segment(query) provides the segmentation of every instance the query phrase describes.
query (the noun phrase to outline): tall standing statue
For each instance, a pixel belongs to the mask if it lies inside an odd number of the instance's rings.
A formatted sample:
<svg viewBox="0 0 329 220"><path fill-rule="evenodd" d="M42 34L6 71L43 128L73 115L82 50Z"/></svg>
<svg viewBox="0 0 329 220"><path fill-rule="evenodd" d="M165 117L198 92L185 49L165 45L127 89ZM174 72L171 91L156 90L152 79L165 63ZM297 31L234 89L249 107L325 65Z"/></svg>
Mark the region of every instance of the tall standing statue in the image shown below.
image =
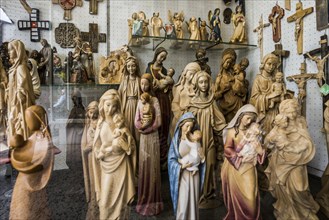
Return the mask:
<svg viewBox="0 0 329 220"><path fill-rule="evenodd" d="M188 29L190 33L190 39L193 40L201 40L201 38L200 31L198 26L198 22L196 18L196 16L195 18L194 16L190 18L188 25ZM198 42L190 41L190 45L191 44L197 43Z"/></svg>
<svg viewBox="0 0 329 220"><path fill-rule="evenodd" d="M260 198L257 180L256 163L264 163L265 151L261 145L261 132L258 130L253 128L253 123L255 123L257 116L257 112L254 106L247 104L242 107L224 130L223 134L224 144L224 151L225 159L221 171L222 187L224 198L224 202L227 209L227 213L224 219L261 219L260 212Z"/></svg>
<svg viewBox="0 0 329 220"><path fill-rule="evenodd" d="M116 129L115 118L121 117L121 105L119 96L117 91L113 89L110 89L101 96L99 103L99 118L95 133L93 149L94 155L97 159L98 163L94 164L95 189L100 213L99 219L129 219L129 206L133 201L135 195L134 176L135 171L134 162L136 156L135 143L129 132L125 132L126 138L116 141ZM101 148L107 149L105 154L102 159L99 157Z"/></svg>
<svg viewBox="0 0 329 220"><path fill-rule="evenodd" d="M25 141L29 136L29 132L26 126L26 119L24 113L25 109L34 104L35 104L35 98L33 90L32 79L29 70L27 66L27 57L25 47L23 43L19 40L14 40L8 43L8 48L9 54L12 65L9 70L8 82L7 99L8 128L8 141L11 136L17 134L22 135Z"/></svg>
<svg viewBox="0 0 329 220"><path fill-rule="evenodd" d="M86 199L88 206L87 214L86 215L86 219L99 219L99 213L96 195L95 188L95 176L93 176L98 174L93 172L95 167L95 169L99 168L99 163L95 160L94 153L95 153L93 143L94 138L98 120L99 113L98 106L98 101L92 101L88 106L86 112L86 116L85 125L81 141L81 145L82 161L84 176L84 183L85 189Z"/></svg>
<svg viewBox="0 0 329 220"><path fill-rule="evenodd" d="M171 137L173 137L175 128L177 123L179 119L183 114L187 112L187 109L190 103L190 101L194 95L194 86L193 79L195 76L197 72L201 71L200 64L199 66L197 62L192 62L188 64L187 64L182 72L178 81L174 86L173 88L173 92L174 96L171 104L173 116L171 123L170 132Z"/></svg>
<svg viewBox="0 0 329 220"><path fill-rule="evenodd" d="M169 95L171 91L154 87L155 95L159 101L160 105L161 113L161 127L159 128L160 148L161 162L162 169L167 169L167 156L169 148L168 143L169 128L170 124L171 116L171 104ZM145 72L151 74L152 78L160 81L163 77L159 73L167 75L167 69L163 66L163 62L166 60L168 53L166 49L162 47L158 47L155 52L153 60L149 63L147 68Z"/></svg>
<svg viewBox="0 0 329 220"><path fill-rule="evenodd" d="M138 188L138 198L136 210L140 215L151 216L159 214L163 209L163 205L161 193L161 181L160 158L160 151L159 134L158 130L161 125L161 112L159 102L157 98L153 96L152 85L152 78L151 74L146 73L142 75L141 82L141 88L142 92L151 95L151 103L149 103L153 109L151 116L152 120L151 123L144 123L143 111L145 106L148 103L143 103L141 99L138 102L135 119L135 126L140 133L139 167Z"/></svg>
<svg viewBox="0 0 329 220"><path fill-rule="evenodd" d="M223 114L224 114L226 121L230 121L241 107L242 107L243 103L243 99L239 93L244 91L235 91L232 89L235 83L234 72L234 67L236 60L236 52L232 49L229 48L224 50L221 63L220 70L216 78L215 87L215 92L214 97L217 101L220 109Z"/></svg>
<svg viewBox="0 0 329 220"><path fill-rule="evenodd" d="M84 128L85 116L85 109L83 105L82 100L81 93L78 91L74 91L71 95L72 101L74 105L70 112L66 125L66 138L67 142L66 157L66 162L68 166L71 170L82 172L82 167L81 140Z"/></svg>
<svg viewBox="0 0 329 220"><path fill-rule="evenodd" d="M269 157L269 164L265 172L269 180L269 190L276 200L274 204L274 214L277 219L318 219L316 215L319 209L319 205L315 201L310 192L307 171L307 165L313 158L315 154L315 147L308 131L306 121L304 117L300 115L300 105L296 99L287 99L282 101L279 107L280 114L275 117L275 126L265 138L265 143L272 151Z"/></svg>
<svg viewBox="0 0 329 220"><path fill-rule="evenodd" d="M268 54L263 57L261 64L259 68L260 72L256 77L253 83L250 100L250 104L252 104L256 107L260 121L266 133L268 133L272 128L272 124L274 119L278 112L279 103L277 101L272 108L269 108L270 104L271 104L270 100L277 97L282 96L271 90L274 80L275 73L277 72L277 66L279 61L277 56L273 54Z"/></svg>
<svg viewBox="0 0 329 220"><path fill-rule="evenodd" d="M187 112L178 120L172 140L168 156L168 170L172 203L173 203L174 214L178 220L199 219L199 206L198 208L200 191L203 182L204 174L204 169L205 167L203 163L195 164L193 162L199 155L198 151L194 152L192 150L195 144L201 146L195 139L194 134L198 132L197 127L196 119L191 112ZM193 152L194 156L186 163L182 163L182 158L189 157ZM192 167L196 169L191 170Z"/></svg>
<svg viewBox="0 0 329 220"><path fill-rule="evenodd" d="M40 62L38 66L39 69L43 69L44 72L42 74L40 78L41 80L41 85L43 85L50 84L51 82L52 73L53 55L51 46L46 39L41 39L40 43L44 47L38 52L42 55L41 58ZM44 67L46 68L43 68Z"/></svg>
<svg viewBox="0 0 329 220"><path fill-rule="evenodd" d="M246 21L242 11L242 7L243 6L239 5L236 7L236 11L232 16L232 22L234 27L234 31L232 36L230 42L235 43L235 42L239 43L243 43L246 42L247 38L246 33Z"/></svg>
<svg viewBox="0 0 329 220"><path fill-rule="evenodd" d="M31 134L29 138L25 142L21 135L15 135L10 138L9 146L13 148L11 155L11 162L13 166L19 173L17 177L13 191L10 208L10 215L9 219L51 219L51 211L48 207L48 202L46 186L47 186L50 179L53 168L54 160L54 150L50 133L46 111L40 105L34 105L27 108L24 112L27 126Z"/></svg>
<svg viewBox="0 0 329 220"><path fill-rule="evenodd" d="M193 113L200 127L202 134L201 144L203 153L206 159L206 166L204 182L199 203L199 208L214 208L219 206L219 202L216 198L216 187L214 183L216 182L215 169L217 152L219 147L222 131L226 125L224 116L223 115L218 108L216 103L213 97L211 77L208 73L201 71L196 74L195 79L195 95L191 100L189 106L187 110Z"/></svg>
<svg viewBox="0 0 329 220"><path fill-rule="evenodd" d="M139 141L139 132L134 129L134 120L136 113L137 104L140 96L140 70L139 63L136 57L130 56L126 59L123 74L123 78L121 82L118 90L121 101L122 109L124 109L124 113L126 122L132 134L138 145Z"/></svg>
<svg viewBox="0 0 329 220"><path fill-rule="evenodd" d="M179 39L183 39L184 37L183 25L184 19L184 12L182 11L178 13L179 12L175 12L172 16L172 13L169 9L168 14L169 21L173 24L174 24L176 36Z"/></svg>

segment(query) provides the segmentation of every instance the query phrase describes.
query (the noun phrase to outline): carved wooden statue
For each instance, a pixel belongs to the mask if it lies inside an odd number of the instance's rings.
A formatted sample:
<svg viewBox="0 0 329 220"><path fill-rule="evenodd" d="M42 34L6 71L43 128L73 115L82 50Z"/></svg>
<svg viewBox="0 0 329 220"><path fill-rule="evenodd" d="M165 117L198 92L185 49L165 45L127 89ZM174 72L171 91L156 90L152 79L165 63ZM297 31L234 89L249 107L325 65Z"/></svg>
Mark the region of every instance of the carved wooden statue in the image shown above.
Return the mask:
<svg viewBox="0 0 329 220"><path fill-rule="evenodd" d="M183 26L184 18L184 12L182 11L178 13L179 12L175 12L173 15L169 9L168 14L168 18L170 22L170 23L174 24L176 36L178 38L184 38Z"/></svg>
<svg viewBox="0 0 329 220"><path fill-rule="evenodd" d="M13 148L11 155L11 162L13 166L19 173L17 177L13 191L10 208L10 219L51 219L51 212L48 206L49 201L48 200L46 187L50 179L53 168L54 158L54 150L48 123L47 114L43 107L36 105L28 107L24 112L27 126L31 133L30 137L26 140L20 135L15 135L10 138L9 146Z"/></svg>
<svg viewBox="0 0 329 220"><path fill-rule="evenodd" d="M224 148L224 152L225 158L221 173L224 202L227 209L227 213L225 219L260 219L260 198L258 186L256 166L257 162L261 164L264 162L266 153L261 144L261 133L258 129L253 130L254 123L256 122L257 116L257 110L253 105L247 104L242 107L224 130L223 132Z"/></svg>
<svg viewBox="0 0 329 220"><path fill-rule="evenodd" d="M262 14L259 21L259 25L253 30L253 32L257 32L257 36L258 38L257 43L258 41L258 46L260 49L260 59L264 58L263 57L263 32L264 28L270 26L270 23L264 23Z"/></svg>
<svg viewBox="0 0 329 220"><path fill-rule="evenodd" d="M210 36L210 40L213 41L222 41L221 34L221 22L219 17L220 11L219 7L214 10L214 13L212 13L211 9L208 13L208 18L210 26L212 29L211 35Z"/></svg>
<svg viewBox="0 0 329 220"><path fill-rule="evenodd" d="M188 39L195 40L201 40L201 38L200 31L198 25L198 21L194 16L190 18L188 25L188 29L190 33L190 38ZM198 43L194 41L191 41L188 43L193 44Z"/></svg>
<svg viewBox="0 0 329 220"><path fill-rule="evenodd" d="M152 28L152 36L159 37L160 37L160 30L164 29L163 28L163 22L161 18L159 16L159 12L155 13L153 13L153 16L150 21L150 24Z"/></svg>
<svg viewBox="0 0 329 220"><path fill-rule="evenodd" d="M27 66L27 57L25 47L21 41L17 40L14 40L8 43L8 50L10 58L12 65L9 70L8 83L7 98L8 130L7 134L9 140L11 136L18 134L22 135L25 141L29 136L29 132L26 125L26 120L24 112L26 108L36 103L35 102L35 96L34 94L31 76L29 70Z"/></svg>
<svg viewBox="0 0 329 220"><path fill-rule="evenodd" d="M281 102L279 109L280 114L275 117L275 126L265 138L265 144L268 148L273 149L269 157L269 164L265 172L269 180L269 190L276 200L274 204L274 214L277 219L318 219L316 214L319 209L319 205L315 202L309 189L307 170L307 163L311 161L315 154L315 147L308 131L306 121L304 117L300 115L300 105L296 99L287 99Z"/></svg>
<svg viewBox="0 0 329 220"><path fill-rule="evenodd" d="M5 99L5 95L8 83L8 78L6 72L2 63L2 59L0 57L0 128L6 129L7 127L7 103Z"/></svg>
<svg viewBox="0 0 329 220"><path fill-rule="evenodd" d="M326 61L329 56L329 53L322 58L319 57L314 55L315 56L312 56L308 53L305 54L310 58L310 59L316 63L318 71L317 75L318 83L319 87L321 87L323 83L322 82L323 80L326 81L325 76L324 69Z"/></svg>
<svg viewBox="0 0 329 220"><path fill-rule="evenodd" d="M240 5L239 4L236 8L235 13L232 14L232 22L234 27L234 31L232 36L230 40L230 42L235 43L235 42L239 43L243 43L246 42L247 38L246 33L246 22L245 17L242 11L242 6Z"/></svg>

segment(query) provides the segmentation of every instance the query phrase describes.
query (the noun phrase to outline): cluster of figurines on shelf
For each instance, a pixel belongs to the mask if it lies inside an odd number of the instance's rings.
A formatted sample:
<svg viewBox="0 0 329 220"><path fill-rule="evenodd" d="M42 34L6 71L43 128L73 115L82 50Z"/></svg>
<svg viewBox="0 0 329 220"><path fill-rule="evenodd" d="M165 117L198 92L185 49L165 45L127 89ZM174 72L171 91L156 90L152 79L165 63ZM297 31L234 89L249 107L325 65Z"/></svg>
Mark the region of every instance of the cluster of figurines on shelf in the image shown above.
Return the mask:
<svg viewBox="0 0 329 220"><path fill-rule="evenodd" d="M172 76L175 72L172 68L167 70L164 65L168 52L160 46L155 52L153 60L148 65L145 73L141 74L138 59L133 56L128 56L125 61L122 80L118 90L110 89L103 94L98 101L91 102L85 110L82 104L81 93L75 92L72 97L74 104L67 125L67 138L70 142L67 147L67 164L71 170L83 169L84 175L86 200L88 204L87 219L128 219L131 205L137 192L136 213L147 216L158 215L164 208L161 192L161 170L168 169L173 212L177 219L199 219L199 208L214 208L220 206L222 198L227 209L226 219L261 219L259 189L269 190L275 199L274 214L278 219L317 219L316 214L320 207L328 207L328 177L318 197L319 205L310 194L307 173L307 163L314 157L315 147L309 134L305 118L301 114L299 102L286 92L281 75L277 70L279 60L277 56L268 53L262 60L259 72L249 92L246 77L248 61L245 57L236 65L237 55L233 49L224 50L215 84L201 62L188 62L175 85ZM8 44L11 65L8 80L1 83L2 87L9 83L8 89L7 108L8 114L4 116L8 125L8 137L12 152L12 163L19 173L14 189L11 206L10 219L45 219L49 216L45 186L47 185L53 164L54 147L52 143L45 110L40 106L35 105L35 96L24 46L21 41L15 40ZM269 165L262 170L256 169L257 163L260 167L265 161Z"/></svg>
<svg viewBox="0 0 329 220"><path fill-rule="evenodd" d="M193 40L189 42L194 45L198 41L211 41L222 42L221 31L220 9L218 7L213 11L208 11L208 22L199 18L198 19L194 16L184 23L184 11L172 13L169 9L168 14L169 24L164 24L158 12L153 14L152 18L147 20L146 15L143 11L135 12L132 15L131 19L128 19L128 25L129 29L128 38L129 45L137 45L149 43L149 40L141 37L149 36L158 37L164 36L168 38L181 39L185 39L185 24L190 35L188 39ZM246 23L245 17L242 11L242 5L237 5L234 13L230 14L233 27L233 32L229 41L233 43L246 43L247 40L246 35ZM149 24L151 27L151 33L149 30ZM230 23L229 21L224 23ZM161 32L165 32L162 35Z"/></svg>

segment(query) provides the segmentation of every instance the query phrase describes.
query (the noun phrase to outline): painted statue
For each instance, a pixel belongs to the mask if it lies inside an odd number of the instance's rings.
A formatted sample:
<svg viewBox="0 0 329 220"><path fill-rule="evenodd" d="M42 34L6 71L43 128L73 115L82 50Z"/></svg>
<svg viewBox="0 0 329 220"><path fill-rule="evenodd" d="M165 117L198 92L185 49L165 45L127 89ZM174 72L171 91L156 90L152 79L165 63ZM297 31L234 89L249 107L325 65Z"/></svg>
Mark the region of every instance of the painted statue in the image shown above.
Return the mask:
<svg viewBox="0 0 329 220"><path fill-rule="evenodd" d="M204 163L202 163L202 158L204 159L200 142L200 138L202 138L202 134L197 128L197 124L196 119L190 111L181 116L177 123L174 134L172 139L168 156L168 172L169 176L171 197L173 205L174 214L178 220L199 219L199 199L201 187L203 183L205 167Z"/></svg>
<svg viewBox="0 0 329 220"><path fill-rule="evenodd" d="M152 36L156 37L160 37L160 30L164 29L163 28L163 22L161 18L159 16L159 12L155 13L153 13L153 16L150 21L150 25L152 26Z"/></svg>
<svg viewBox="0 0 329 220"><path fill-rule="evenodd" d="M307 165L313 158L315 154L315 147L308 131L306 121L304 117L300 115L300 106L297 99L286 99L280 103L279 110L280 114L276 115L274 123L275 125L265 139L265 144L272 150L269 156L269 164L265 172L269 180L269 190L276 200L274 204L274 214L277 219L318 219L316 214L319 210L319 206L313 198L309 188L307 169Z"/></svg>
<svg viewBox="0 0 329 220"><path fill-rule="evenodd" d="M184 17L184 12L182 11L178 13L179 12L175 12L172 16L172 13L169 9L168 13L168 17L171 24L172 23L174 25L176 37L179 39L183 39L184 38L183 23L185 18Z"/></svg>
<svg viewBox="0 0 329 220"><path fill-rule="evenodd" d="M95 133L93 149L94 156L99 163L94 163L95 190L100 213L99 219L129 219L130 208L129 206L133 201L135 194L134 177L135 170L134 162L136 158L135 142L127 128L125 131L126 138L121 139L119 133L115 132L117 127L121 127L124 123L121 113L121 105L119 96L117 91L113 89L110 89L101 96L99 103L99 118ZM100 157L100 149L102 148L107 150L104 157ZM114 123L114 118L117 118L119 125Z"/></svg>
<svg viewBox="0 0 329 220"><path fill-rule="evenodd" d="M190 38L188 39L195 40L201 40L200 30L199 28L198 19L197 21L196 17L192 16L189 21L188 25L188 29L190 33ZM198 43L199 42L191 41L190 40L190 44Z"/></svg>
<svg viewBox="0 0 329 220"><path fill-rule="evenodd" d="M14 168L19 171L12 194L10 209L10 215L9 219L51 219L51 211L48 206L48 200L46 187L49 182L53 168L54 160L54 150L48 123L47 114L43 107L38 105L34 105L27 108L25 111L26 124L31 133L30 137L26 140L19 134L11 136L9 144L13 149L11 152L11 162Z"/></svg>
<svg viewBox="0 0 329 220"><path fill-rule="evenodd" d="M211 11L208 12L208 21L209 19L210 26L212 29L211 35L210 36L210 40L213 41L222 41L221 32L221 22L219 17L220 11L219 7L214 10L214 13Z"/></svg>
<svg viewBox="0 0 329 220"><path fill-rule="evenodd" d="M223 134L224 144L224 154L225 156L224 163L221 170L222 188L224 200L224 203L227 209L227 213L224 219L261 219L260 210L260 198L258 186L256 164L259 163L263 163L265 156L265 149L262 148L261 141L262 132L258 128L257 124L254 126L257 116L257 111L254 106L247 104L240 108L235 116L224 130Z"/></svg>
<svg viewBox="0 0 329 220"><path fill-rule="evenodd" d="M40 77L41 81L41 85L45 85L51 83L50 80L52 73L52 66L53 52L51 46L46 39L41 39L40 43L43 46L39 53L41 55L40 62L38 65L39 70L40 70L44 71L42 72Z"/></svg>
<svg viewBox="0 0 329 220"><path fill-rule="evenodd" d="M216 182L216 177L214 174L216 162L217 150L220 146L219 140L221 139L221 135L222 131L226 125L224 116L223 115L218 108L216 102L213 97L212 88L211 76L207 73L203 71L199 71L195 77L195 94L193 98L191 98L189 106L187 110L193 113L196 118L200 128L202 132L202 151L206 158L206 167L204 183L199 203L199 208L216 208L219 204L216 198L216 187L214 183Z"/></svg>
<svg viewBox="0 0 329 220"><path fill-rule="evenodd" d="M138 101L135 120L135 126L140 133L140 138L138 184L138 199L136 209L137 213L147 216L151 216L159 214L163 209L163 205L161 193L161 181L160 158L160 145L158 129L161 125L161 112L158 99L153 95L152 88L152 80L153 78L151 74L146 73L142 75L141 82L141 89L143 93L149 93L152 97L152 107L155 109L152 113L153 121L150 125L146 126L147 123L143 125L142 121L143 117L143 109L144 105L141 100Z"/></svg>
<svg viewBox="0 0 329 220"><path fill-rule="evenodd" d="M157 87L153 87L156 98L159 100L160 105L161 119L161 125L159 129L160 147L160 162L163 170L167 168L167 156L169 148L168 143L169 128L170 124L171 116L171 103L169 94L172 92L166 89L167 88L161 89ZM168 53L166 49L162 47L158 47L155 52L153 60L149 63L145 72L150 73L153 79L152 81L159 80L163 79L162 74L166 76L168 75L167 70L162 63L166 60Z"/></svg>
<svg viewBox="0 0 329 220"><path fill-rule="evenodd" d="M196 59L194 62L196 62L200 65L201 69L202 70L206 72L210 75L211 75L212 71L211 73L211 69L210 66L206 63L208 63L209 59L206 55L206 50L202 48L198 48L196 51L195 55Z"/></svg>

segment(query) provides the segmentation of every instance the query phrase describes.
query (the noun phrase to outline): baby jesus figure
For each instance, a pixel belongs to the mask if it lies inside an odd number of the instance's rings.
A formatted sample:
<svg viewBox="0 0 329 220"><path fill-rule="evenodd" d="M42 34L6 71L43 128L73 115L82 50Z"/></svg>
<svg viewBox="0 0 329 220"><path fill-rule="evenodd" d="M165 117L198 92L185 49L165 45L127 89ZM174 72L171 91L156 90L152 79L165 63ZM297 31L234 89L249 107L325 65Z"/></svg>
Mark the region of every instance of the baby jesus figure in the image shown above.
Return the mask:
<svg viewBox="0 0 329 220"><path fill-rule="evenodd" d="M173 68L169 68L167 72L167 75L162 74L164 73L158 72L158 74L163 78L159 80L158 79L154 79L154 88L165 91L163 92L166 93L167 93L170 88L174 85L173 75L175 74L175 70Z"/></svg>
<svg viewBox="0 0 329 220"><path fill-rule="evenodd" d="M141 121L142 125L142 129L147 128L152 125L152 124L154 120L154 114L155 110L153 106L151 94L150 96L149 94L144 92L141 96L140 98L142 102L143 106L142 111L142 117Z"/></svg>
<svg viewBox="0 0 329 220"><path fill-rule="evenodd" d="M242 157L242 162L252 162L254 166L255 165L257 164L257 156L258 154L256 150L256 145L260 144L260 140L262 136L262 130L260 129L260 125L257 123L252 123L243 138L240 142L240 145L244 145L240 152L238 152L238 156Z"/></svg>
<svg viewBox="0 0 329 220"><path fill-rule="evenodd" d="M183 157L178 159L178 161L181 165L182 163L182 169L186 168L188 171L192 171L192 175L196 175L195 174L199 169L198 167L200 163L204 163L205 161L205 157L202 151L201 145L200 141L202 137L202 134L200 130L195 130L193 134L191 136L191 141L188 141L189 143L190 150L188 154L187 154Z"/></svg>
<svg viewBox="0 0 329 220"><path fill-rule="evenodd" d="M131 141L129 136L130 132L126 126L125 125L124 116L121 114L116 114L113 118L113 122L115 126L113 133L114 138L113 136L112 145L110 146L105 145L107 144L102 144L99 151L98 158L98 159L102 159L106 156L110 154L119 154L123 152L121 151L126 151L128 155L129 154L131 149L129 144Z"/></svg>

